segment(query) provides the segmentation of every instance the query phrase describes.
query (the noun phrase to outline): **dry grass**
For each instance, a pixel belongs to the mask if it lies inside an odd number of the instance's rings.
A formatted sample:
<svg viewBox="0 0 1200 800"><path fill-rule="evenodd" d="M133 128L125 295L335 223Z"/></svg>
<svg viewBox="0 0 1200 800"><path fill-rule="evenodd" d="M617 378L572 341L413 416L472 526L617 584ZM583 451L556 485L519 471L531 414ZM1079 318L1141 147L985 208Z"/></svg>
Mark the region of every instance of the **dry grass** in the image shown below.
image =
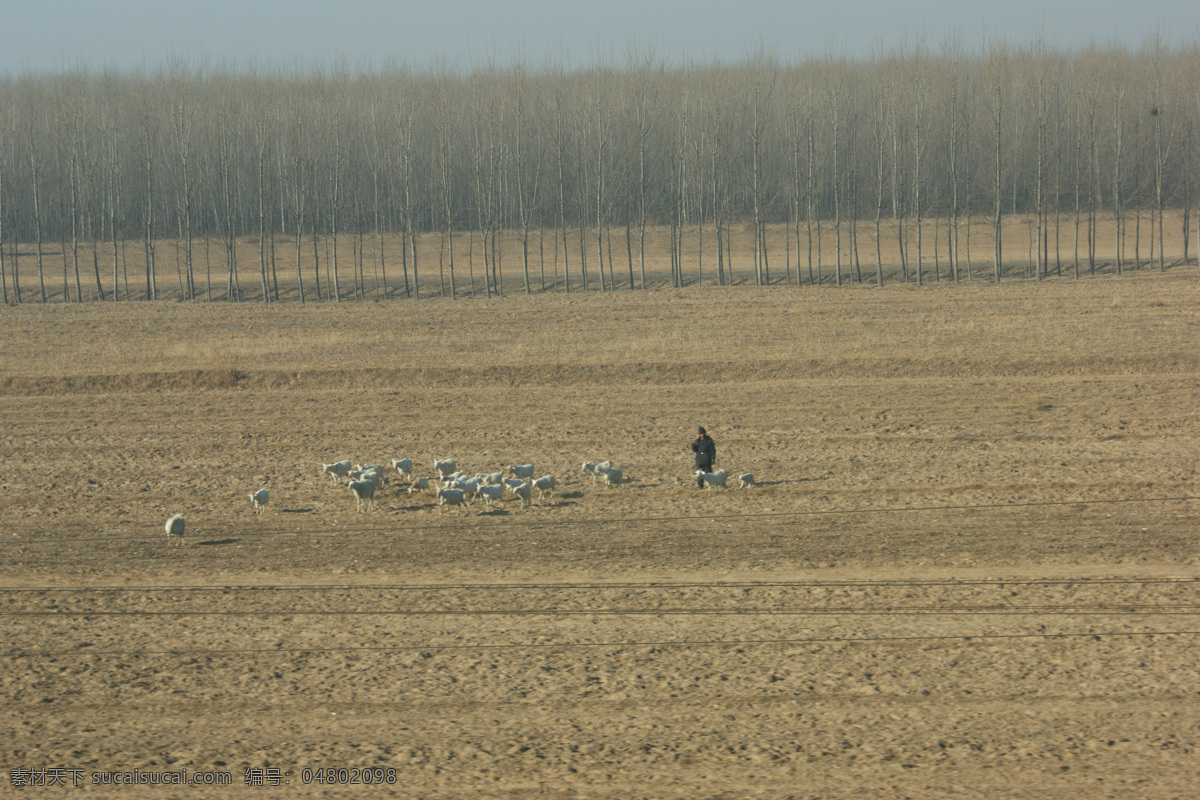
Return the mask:
<svg viewBox="0 0 1200 800"><path fill-rule="evenodd" d="M693 289L509 298L463 305L440 299L418 304L205 305L195 304L100 309L89 305L25 305L11 309L0 321L8 346L0 375L10 380L232 370L251 376L314 372L330 377L375 371L441 370L451 372L522 370L528 382L566 370L605 368L609 381L647 369L672 371L693 364L722 364L734 369L803 369L814 375L887 376L985 373L1002 374L1033 370L1071 372L1102 364L1169 363L1190 359L1191 344L1181 334L1193 321L1192 278L1181 272L1171 278L1133 276L1078 283L942 286L919 292L903 288L844 287L841 291L813 294L811 290L745 287L715 293Z"/></svg>
<svg viewBox="0 0 1200 800"><path fill-rule="evenodd" d="M569 230L564 250L557 230L530 231L530 292L563 292L565 266L574 292L582 288L581 262L588 262L589 289L597 291L613 282L617 288L643 285L636 230L627 244L624 228L614 229L604 243L605 278L597 270L595 230L585 232L581 249L579 230ZM408 258L402 237L365 235L360 243L345 233L338 240L340 294L345 300L356 300L355 273L362 269L361 299L374 300L405 297L404 265ZM776 286L794 282L798 264L801 284L837 282L837 238L832 221L814 227L810 261L807 229L797 232L784 225L767 225L770 283ZM1096 268L1088 264L1085 221L1076 243L1072 216L1062 215L1057 222L1050 218L1048 275L1074 276L1077 250L1080 275L1117 273L1115 222L1110 216L1097 219ZM959 244L960 279L986 282L994 279L992 220L977 217L960 221ZM1018 281L1033 278L1035 219L1026 215L1006 215L1003 224L1003 281ZM873 221L858 223L856 250L849 223L842 224L841 282L876 282L876 239ZM689 226L682 235L684 286L717 284L716 240L712 229ZM443 237L435 232L419 237L418 258L421 298L451 296L449 252ZM454 235L455 283L458 299L486 297L483 250L476 233L461 232ZM222 301L228 299L224 246L219 242L194 242L193 260L198 297ZM1139 231L1136 214L1128 216L1121 271L1157 271L1158 253L1149 213L1142 213ZM923 222L923 280L934 283L951 280L946 220L930 219ZM752 225L744 223L732 227L727 242L727 282L740 286L754 284ZM185 249L181 240L162 240L155 247L159 298L180 298ZM660 289L670 286L670 230L651 226L646 241L646 287ZM123 242L120 257L120 297L146 297L145 255L141 241ZM500 234L501 264L498 274L506 296L524 294L520 233L511 229ZM262 300L257 237L247 236L238 242L238 287L243 301ZM53 302L63 300L64 276L74 299L73 266L55 242L43 244L47 296ZM275 274L282 300L298 299L294 240L282 236L275 239ZM884 219L879 233L880 261L886 284L895 284L903 278L896 222ZM1176 210L1164 214L1165 268L1183 266L1183 212ZM21 247L21 286L25 301L40 300L33 245ZM331 237L318 242L323 297L333 293ZM312 239L303 241L299 262L308 299L315 300ZM79 251L84 298L96 298L90 244ZM113 257L110 244L104 243L96 254L105 291L111 291ZM906 220L910 281L916 282L916 224ZM1196 262L1194 217L1188 263Z"/></svg>

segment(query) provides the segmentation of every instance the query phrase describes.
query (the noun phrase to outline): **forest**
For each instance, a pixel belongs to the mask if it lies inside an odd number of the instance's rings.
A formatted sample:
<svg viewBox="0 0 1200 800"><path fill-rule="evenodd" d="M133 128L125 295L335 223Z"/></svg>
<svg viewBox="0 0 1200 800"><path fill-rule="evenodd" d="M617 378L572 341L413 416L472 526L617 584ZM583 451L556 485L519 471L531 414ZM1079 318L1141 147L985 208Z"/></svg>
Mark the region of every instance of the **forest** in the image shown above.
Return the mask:
<svg viewBox="0 0 1200 800"><path fill-rule="evenodd" d="M902 281L992 279L1014 274L1039 279L1052 273L1126 269L1133 260L1161 269L1190 260L1200 154L1200 46L1168 47L1159 36L1135 50L1103 44L1063 51L1044 42L908 44L861 59L832 54L789 61L762 50L734 63L700 62L670 67L646 48L577 68L521 61L354 70L339 65L232 68L177 59L144 71L87 70L0 76L0 265L4 303L101 300L345 300L366 298L366 271L383 274L382 298L458 297L469 258L472 294L482 264L481 293L516 291L544 291L552 258L551 290L572 291L647 287L647 262L659 247L673 287L706 275L708 284L729 285L737 259L754 285ZM1005 222L1023 219L1028 246L1005 235ZM988 259L971 261L971 234L987 239Z"/></svg>

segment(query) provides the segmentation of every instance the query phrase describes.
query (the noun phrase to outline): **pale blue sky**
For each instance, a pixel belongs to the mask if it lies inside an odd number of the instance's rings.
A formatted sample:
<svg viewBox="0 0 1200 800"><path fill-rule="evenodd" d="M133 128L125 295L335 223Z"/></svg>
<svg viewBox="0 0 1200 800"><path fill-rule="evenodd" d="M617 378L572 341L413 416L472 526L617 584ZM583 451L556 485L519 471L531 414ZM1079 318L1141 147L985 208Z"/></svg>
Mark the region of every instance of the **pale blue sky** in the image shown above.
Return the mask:
<svg viewBox="0 0 1200 800"><path fill-rule="evenodd" d="M981 3L970 0L792 0L608 0L604 2L529 0L520 3L479 0L333 0L193 0L189 2L144 0L4 0L0 21L0 72L53 71L80 64L90 68L158 68L173 54L188 61L244 67L253 62L285 66L343 61L352 67L379 66L393 58L420 67L439 60L465 68L492 55L503 64L521 49L532 66L548 60L580 68L593 62L598 52L622 59L631 40L675 64L686 58L736 60L761 44L787 61L832 51L866 57L877 44L887 49L919 36L933 49L953 30L974 46L991 36L1021 46L1040 33L1053 48L1072 49L1092 41L1137 47L1158 28L1169 45L1200 42L1200 0L1015 0Z"/></svg>

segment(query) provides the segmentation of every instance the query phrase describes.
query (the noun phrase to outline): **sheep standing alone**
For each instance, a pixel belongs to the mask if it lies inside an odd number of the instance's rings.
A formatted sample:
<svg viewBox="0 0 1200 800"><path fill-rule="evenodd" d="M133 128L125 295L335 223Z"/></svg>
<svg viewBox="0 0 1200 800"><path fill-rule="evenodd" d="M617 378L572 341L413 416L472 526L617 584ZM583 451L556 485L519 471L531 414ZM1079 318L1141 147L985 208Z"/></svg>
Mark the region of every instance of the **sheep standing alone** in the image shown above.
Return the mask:
<svg viewBox="0 0 1200 800"><path fill-rule="evenodd" d="M739 475L739 488L749 488L757 485L754 475L751 473L744 473Z"/></svg>
<svg viewBox="0 0 1200 800"><path fill-rule="evenodd" d="M391 459L391 465L403 480L412 480L413 461L408 458L398 459Z"/></svg>
<svg viewBox="0 0 1200 800"><path fill-rule="evenodd" d="M371 480L350 481L348 487L354 495L357 502L356 511L360 511L372 510L374 507L374 495L376 488L376 483Z"/></svg>
<svg viewBox="0 0 1200 800"><path fill-rule="evenodd" d="M502 485L481 484L476 491L476 496L484 499L485 505L491 506L495 500L500 500L506 487Z"/></svg>
<svg viewBox="0 0 1200 800"><path fill-rule="evenodd" d="M328 474L333 482L337 482L339 478L346 476L352 470L352 463L348 460L344 460L329 464L322 464L322 470L323 474Z"/></svg>
<svg viewBox="0 0 1200 800"><path fill-rule="evenodd" d="M164 529L168 539L168 543L172 542L172 538L176 539L177 545L182 546L185 530L185 519L182 514L176 513L166 520Z"/></svg>
<svg viewBox="0 0 1200 800"><path fill-rule="evenodd" d="M725 470L719 470L715 472L707 473L702 470L696 470L696 476L703 479L706 489L714 490L719 487L724 489L728 475Z"/></svg>
<svg viewBox="0 0 1200 800"><path fill-rule="evenodd" d="M466 494L462 489L447 488L439 487L436 491L438 504L443 511L446 505L452 505L457 507L457 513L461 513L461 509L466 505Z"/></svg>
<svg viewBox="0 0 1200 800"><path fill-rule="evenodd" d="M512 493L521 499L522 503L522 507L527 507L531 505L531 483L523 482L517 486L511 488Z"/></svg>
<svg viewBox="0 0 1200 800"><path fill-rule="evenodd" d="M269 493L267 489L263 488L255 492L247 494L252 504L255 514L258 515L264 512L269 501Z"/></svg>
<svg viewBox="0 0 1200 800"><path fill-rule="evenodd" d="M532 488L538 490L538 499L542 500L545 492L548 491L553 498L556 484L555 476L551 475L545 475L532 482Z"/></svg>
<svg viewBox="0 0 1200 800"><path fill-rule="evenodd" d="M508 470L512 476L524 479L532 479L534 472L534 464L525 464L523 465L509 465Z"/></svg>
<svg viewBox="0 0 1200 800"><path fill-rule="evenodd" d="M596 473L599 477L603 478L606 487L612 488L620 483L623 477L623 471L619 469L610 467L597 466Z"/></svg>

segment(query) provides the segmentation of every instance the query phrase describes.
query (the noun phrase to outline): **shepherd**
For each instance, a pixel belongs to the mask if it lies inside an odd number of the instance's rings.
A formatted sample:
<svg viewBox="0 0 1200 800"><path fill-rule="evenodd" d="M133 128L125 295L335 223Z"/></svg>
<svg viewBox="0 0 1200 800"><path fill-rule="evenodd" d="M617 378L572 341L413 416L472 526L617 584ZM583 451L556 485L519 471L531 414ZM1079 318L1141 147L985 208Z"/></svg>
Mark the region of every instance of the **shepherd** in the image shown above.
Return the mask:
<svg viewBox="0 0 1200 800"><path fill-rule="evenodd" d="M695 455L695 463L696 469L708 473L712 472L716 461L716 449L714 441L708 436L705 427L698 427L699 437L692 443L691 448ZM703 475L698 475L697 479L699 490L704 488Z"/></svg>

